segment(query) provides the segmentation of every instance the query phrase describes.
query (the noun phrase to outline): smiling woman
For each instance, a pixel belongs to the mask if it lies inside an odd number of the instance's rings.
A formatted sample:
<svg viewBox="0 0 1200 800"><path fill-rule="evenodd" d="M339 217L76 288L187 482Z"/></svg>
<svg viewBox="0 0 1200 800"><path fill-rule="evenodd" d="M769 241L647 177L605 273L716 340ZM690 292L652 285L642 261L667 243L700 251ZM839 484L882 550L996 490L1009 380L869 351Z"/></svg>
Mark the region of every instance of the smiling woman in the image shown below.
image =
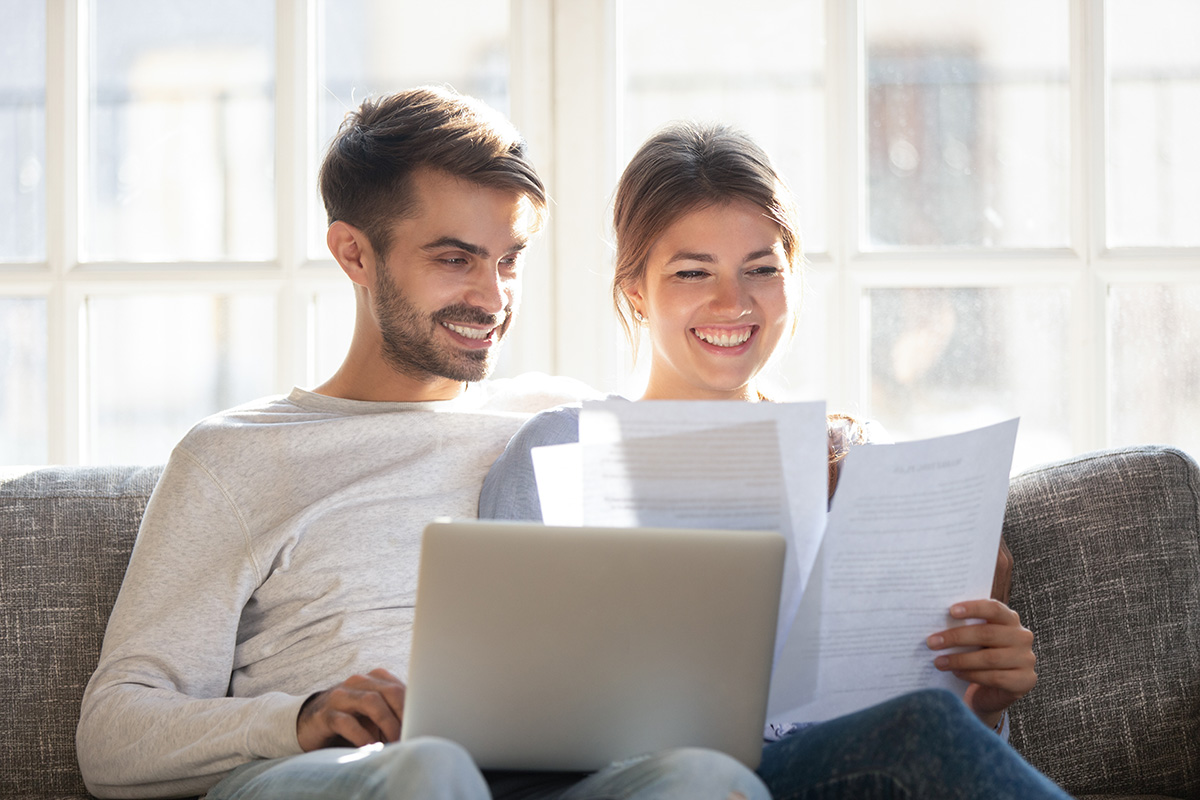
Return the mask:
<svg viewBox="0 0 1200 800"><path fill-rule="evenodd" d="M764 401L756 382L760 372L794 325L797 307L791 300L801 256L791 195L764 153L748 136L725 126L674 122L649 139L634 156L618 184L613 210L618 264L611 291L630 334L625 312L647 330L652 347L650 379L642 399ZM993 731L1001 731L1007 707L1032 689L1036 681L1031 634L1004 602L982 598L955 606L950 615L981 620L981 624L928 632L931 651L965 645L972 650L930 656L935 669L954 672L969 684L961 700L945 692L917 692L838 719L815 724L800 720L764 747L758 773L775 797L893 797L895 790L926 797L1065 797L1061 791L1022 760ZM534 447L579 441L580 403L543 411L523 425L487 475L479 499L480 518L542 519L531 453ZM828 419L831 467L841 455L842 416Z"/></svg>

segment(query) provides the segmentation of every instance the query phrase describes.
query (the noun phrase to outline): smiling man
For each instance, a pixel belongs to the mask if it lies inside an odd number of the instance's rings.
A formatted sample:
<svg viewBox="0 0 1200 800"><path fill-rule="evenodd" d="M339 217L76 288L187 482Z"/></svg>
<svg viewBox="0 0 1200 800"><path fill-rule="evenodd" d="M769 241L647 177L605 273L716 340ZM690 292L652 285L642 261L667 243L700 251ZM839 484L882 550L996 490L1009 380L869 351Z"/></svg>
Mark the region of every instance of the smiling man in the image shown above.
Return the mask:
<svg viewBox="0 0 1200 800"><path fill-rule="evenodd" d="M421 531L435 516L474 517L483 476L516 429L536 411L592 393L577 383L541 376L485 381L518 305L522 257L546 214L546 193L513 126L481 103L445 90L417 89L366 103L346 119L323 163L320 183L329 218L328 246L356 292L356 322L348 354L335 374L315 389L256 401L203 420L175 447L147 508L96 670L85 692L77 736L81 770L90 791L103 797L311 798L486 798L490 797L765 798L765 788L749 770L722 754L689 749L613 766L592 775L483 775L459 746L439 739L399 743Z"/></svg>

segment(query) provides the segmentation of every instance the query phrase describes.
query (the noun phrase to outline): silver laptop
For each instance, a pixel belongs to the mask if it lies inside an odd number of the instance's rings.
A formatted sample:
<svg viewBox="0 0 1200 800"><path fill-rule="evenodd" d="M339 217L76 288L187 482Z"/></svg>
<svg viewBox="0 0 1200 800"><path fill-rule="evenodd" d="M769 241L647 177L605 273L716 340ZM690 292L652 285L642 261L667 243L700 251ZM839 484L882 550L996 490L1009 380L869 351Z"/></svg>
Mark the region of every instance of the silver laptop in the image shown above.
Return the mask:
<svg viewBox="0 0 1200 800"><path fill-rule="evenodd" d="M433 522L424 533L402 735L404 740L432 734L464 745L482 769L592 770L620 760L672 747L697 746L725 751L753 769L760 759L785 549L784 538L777 532L555 527L540 524L474 520Z"/></svg>

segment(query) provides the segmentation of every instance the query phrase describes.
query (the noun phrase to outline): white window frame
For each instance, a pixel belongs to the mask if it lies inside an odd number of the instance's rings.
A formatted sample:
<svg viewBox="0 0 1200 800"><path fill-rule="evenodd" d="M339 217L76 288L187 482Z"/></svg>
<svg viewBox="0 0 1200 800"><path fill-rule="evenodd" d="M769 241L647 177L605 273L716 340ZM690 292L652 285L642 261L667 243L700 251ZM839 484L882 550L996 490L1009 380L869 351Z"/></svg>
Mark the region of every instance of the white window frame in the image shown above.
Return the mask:
<svg viewBox="0 0 1200 800"><path fill-rule="evenodd" d="M1070 442L1075 453L1106 447L1109 421L1106 326L1109 287L1137 283L1200 285L1200 248L1109 249L1105 243L1104 7L1094 0L1070 0L1071 135L1071 247L1059 249L960 253L863 252L858 244L865 175L862 144L840 134L846 130L863 131L861 1L827 0L827 253L810 254L810 280L830 289L827 341L837 343L824 375L829 404L871 414L862 297L873 288L1048 285L1066 287L1071 293L1070 358L1078 373L1069 390ZM82 316L87 296L114 292L273 291L279 314L274 386L279 391L318 383L309 346L310 299L315 292L347 286L331 259L308 259L305 231L317 147L311 87L316 75L317 0L276 0L276 258L267 262L183 262L172 264L78 263L79 192L86 121L84 54L87 0L47 0L46 158L47 246L45 263L0 265L0 294L47 299L49 462L88 463ZM608 299L611 259L605 226L609 200L620 169L619 0L511 0L511 117L528 139L554 202L551 220L529 262L521 318L503 357L499 374L536 370L576 376L604 390L628 390L630 363Z"/></svg>

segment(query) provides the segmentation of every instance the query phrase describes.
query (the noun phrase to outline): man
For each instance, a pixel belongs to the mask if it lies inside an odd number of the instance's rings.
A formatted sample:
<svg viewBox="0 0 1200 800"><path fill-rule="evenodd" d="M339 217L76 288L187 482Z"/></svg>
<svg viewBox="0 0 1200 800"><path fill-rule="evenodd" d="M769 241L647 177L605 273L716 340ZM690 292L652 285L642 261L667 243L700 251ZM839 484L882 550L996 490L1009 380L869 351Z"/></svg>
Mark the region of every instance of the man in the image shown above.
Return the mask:
<svg viewBox="0 0 1200 800"><path fill-rule="evenodd" d="M398 743L421 531L434 516L473 517L482 478L513 432L535 411L591 393L573 382L541 377L484 382L518 305L522 256L546 213L545 192L512 125L477 102L444 90L418 89L365 104L344 123L321 168L321 188L330 220L329 249L354 285L357 307L353 339L343 366L318 389L258 401L203 420L178 444L148 505L97 668L84 696L77 739L81 770L90 791L104 797L188 796L206 792L213 798L565 796L586 797L766 797L762 783L741 765L716 752L688 750L615 766L591 776L481 774L461 747L438 739Z"/></svg>

